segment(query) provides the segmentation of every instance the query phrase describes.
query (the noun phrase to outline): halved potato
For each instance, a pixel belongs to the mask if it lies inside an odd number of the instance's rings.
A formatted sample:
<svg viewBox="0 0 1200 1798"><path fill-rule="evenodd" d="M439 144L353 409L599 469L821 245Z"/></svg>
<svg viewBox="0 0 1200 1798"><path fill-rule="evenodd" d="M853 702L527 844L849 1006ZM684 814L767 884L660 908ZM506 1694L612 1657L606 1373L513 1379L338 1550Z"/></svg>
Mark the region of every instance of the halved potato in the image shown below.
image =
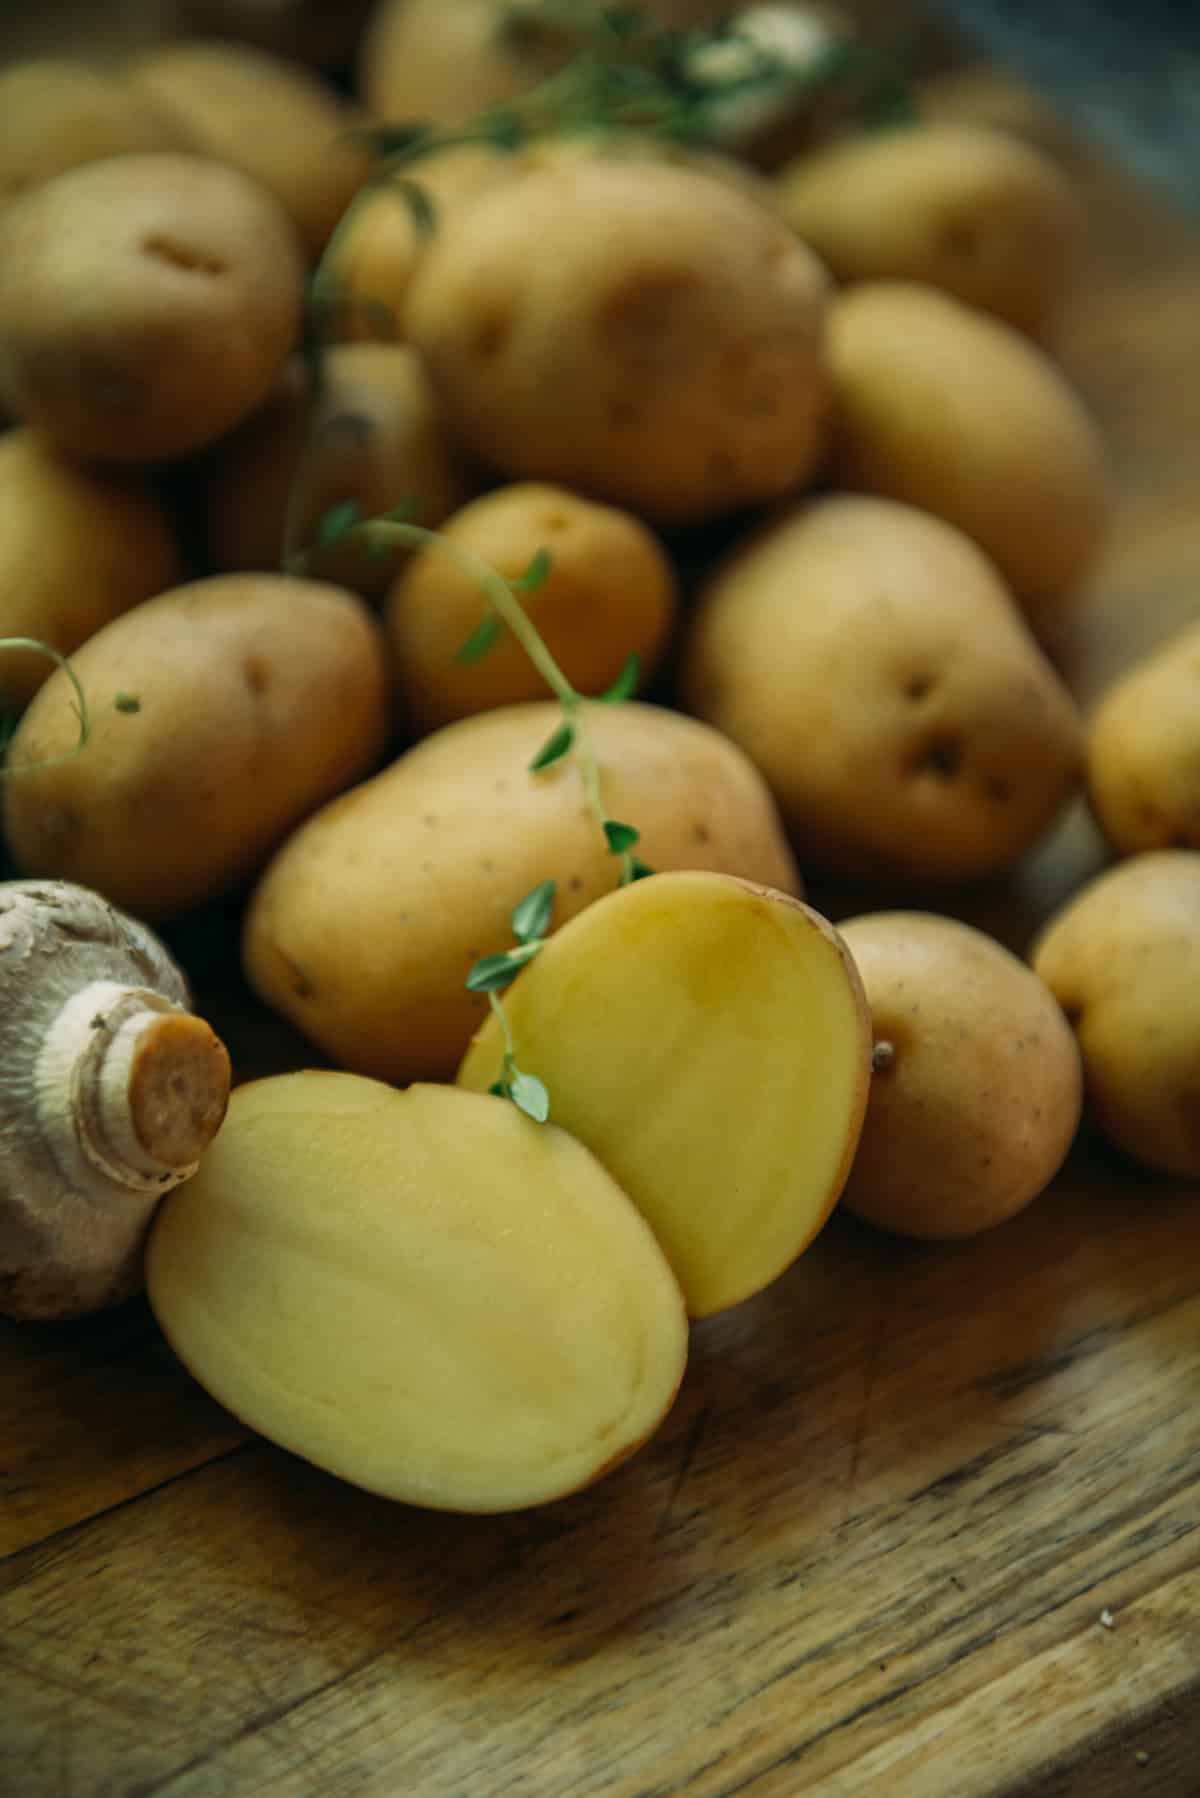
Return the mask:
<svg viewBox="0 0 1200 1798"><path fill-rule="evenodd" d="M869 1016L858 974L838 934L818 913L782 893L726 875L690 871L651 876L595 902L552 936L504 999L519 1068L547 1085L552 1117L591 1149L645 1215L670 1261L694 1316L713 1314L755 1293L783 1271L818 1234L847 1176L866 1106L871 1041ZM485 1091L501 1073L503 1045L496 1017L488 1017L459 1068L459 1084Z"/></svg>
<svg viewBox="0 0 1200 1798"><path fill-rule="evenodd" d="M644 1221L596 1160L559 1128L534 1125L506 1101L431 1085L400 1091L359 1076L308 1071L255 1082L234 1091L224 1127L198 1173L158 1215L148 1253L148 1291L155 1314L183 1363L222 1404L270 1439L346 1480L391 1498L440 1509L490 1513L538 1504L583 1487L627 1457L660 1424L680 1384L687 1352L686 1320L678 1288Z"/></svg>

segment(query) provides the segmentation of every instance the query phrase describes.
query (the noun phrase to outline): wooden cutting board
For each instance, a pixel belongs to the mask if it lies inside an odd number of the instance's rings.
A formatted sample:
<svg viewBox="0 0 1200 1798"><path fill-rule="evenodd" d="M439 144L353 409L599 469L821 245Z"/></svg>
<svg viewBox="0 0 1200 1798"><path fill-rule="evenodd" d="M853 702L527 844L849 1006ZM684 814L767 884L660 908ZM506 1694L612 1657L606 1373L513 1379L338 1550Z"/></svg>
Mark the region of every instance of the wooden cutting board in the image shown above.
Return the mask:
<svg viewBox="0 0 1200 1798"><path fill-rule="evenodd" d="M76 1326L0 1327L0 1792L19 1798L495 1798L636 1798L792 1798L1196 1798L1200 1791L1200 1191L1150 1179L1085 1142L1051 1192L1003 1229L970 1243L931 1247L893 1243L839 1216L787 1277L736 1312L697 1327L686 1387L663 1431L639 1456L590 1492L531 1514L493 1518L439 1517L374 1500L249 1437L174 1364L141 1303ZM1106 429L1121 501L1111 551L1063 659L1086 700L1118 667L1200 612L1200 239L1051 126L1007 84L977 76L966 104L1052 140L1083 188L1091 222L1085 267L1057 348ZM969 911L1015 942L1100 853L1080 814L1018 878L973 900ZM227 995L222 1023L249 1064L286 1052L286 1042Z"/></svg>

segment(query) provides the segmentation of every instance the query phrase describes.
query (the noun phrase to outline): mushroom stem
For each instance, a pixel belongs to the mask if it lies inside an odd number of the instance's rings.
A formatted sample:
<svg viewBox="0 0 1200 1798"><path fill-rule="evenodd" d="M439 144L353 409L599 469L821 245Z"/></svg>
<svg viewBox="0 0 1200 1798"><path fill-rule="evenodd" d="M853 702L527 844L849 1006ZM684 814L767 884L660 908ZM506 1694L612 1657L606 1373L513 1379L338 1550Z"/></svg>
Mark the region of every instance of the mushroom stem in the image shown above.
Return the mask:
<svg viewBox="0 0 1200 1798"><path fill-rule="evenodd" d="M64 1003L50 1025L38 1057L35 1080L39 1117L47 1146L68 1182L80 1192L96 1191L97 1184L133 1195L161 1194L190 1176L222 1121L230 1087L230 1065L226 1049L208 1025L151 988L98 979L81 988Z"/></svg>

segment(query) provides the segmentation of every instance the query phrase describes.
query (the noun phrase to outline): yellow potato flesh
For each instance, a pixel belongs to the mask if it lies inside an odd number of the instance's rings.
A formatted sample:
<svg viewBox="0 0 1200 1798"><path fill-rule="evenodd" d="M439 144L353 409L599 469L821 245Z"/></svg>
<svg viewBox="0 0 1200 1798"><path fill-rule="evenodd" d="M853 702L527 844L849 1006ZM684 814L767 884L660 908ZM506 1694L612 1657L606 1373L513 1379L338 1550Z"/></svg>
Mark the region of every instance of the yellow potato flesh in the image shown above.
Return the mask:
<svg viewBox="0 0 1200 1798"><path fill-rule="evenodd" d="M508 1101L430 1085L399 1091L355 1075L311 1071L262 1081L235 1090L225 1124L199 1172L162 1207L148 1252L148 1290L155 1315L184 1364L217 1399L264 1436L352 1483L392 1498L435 1508L489 1513L542 1503L587 1484L636 1449L663 1418L678 1388L686 1358L686 1318L677 1285L647 1226L597 1161L561 1130L524 1119Z"/></svg>
<svg viewBox="0 0 1200 1798"><path fill-rule="evenodd" d="M856 972L833 927L798 901L728 876L688 872L654 876L596 902L553 936L504 998L520 1066L546 1083L553 1118L589 1147L643 1212L668 1257L695 1317L715 1313L753 1294L785 1269L820 1230L844 1183L865 1108L870 1037L866 1006ZM502 1043L494 1018L477 1035L458 1072L461 1085L485 1090L500 1074Z"/></svg>

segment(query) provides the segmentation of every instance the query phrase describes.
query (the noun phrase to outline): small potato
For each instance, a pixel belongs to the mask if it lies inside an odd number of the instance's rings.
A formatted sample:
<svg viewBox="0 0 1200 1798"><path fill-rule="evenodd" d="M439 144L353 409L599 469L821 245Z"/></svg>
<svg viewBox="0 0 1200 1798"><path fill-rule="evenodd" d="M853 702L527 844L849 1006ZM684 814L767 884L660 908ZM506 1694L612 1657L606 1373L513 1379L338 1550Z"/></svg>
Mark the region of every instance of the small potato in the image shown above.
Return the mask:
<svg viewBox="0 0 1200 1798"><path fill-rule="evenodd" d="M764 775L802 854L834 872L886 879L957 882L977 879L1009 867L1047 829L1080 780L1083 730L1071 696L1035 642L995 570L969 539L942 520L895 501L856 495L828 495L784 511L736 547L703 588L686 627L680 676L683 705L740 745Z"/></svg>
<svg viewBox="0 0 1200 1798"><path fill-rule="evenodd" d="M1098 432L1055 364L1016 330L927 285L896 281L865 282L844 292L830 310L829 359L835 393L834 477L849 487L908 501L946 519L975 539L1009 582L1039 635L1049 631L1098 558L1110 509Z"/></svg>
<svg viewBox="0 0 1200 1798"><path fill-rule="evenodd" d="M329 248L327 270L338 307L331 329L343 341L392 341L402 336L406 297L413 273L432 241L421 229L404 194L386 184L361 195ZM484 144L454 144L414 163L409 175L434 210L435 236L443 232L452 213L484 191L514 179L523 159Z"/></svg>
<svg viewBox="0 0 1200 1798"><path fill-rule="evenodd" d="M775 183L778 212L842 281L901 279L931 284L1035 337L1047 331L1065 288L1080 227L1080 208L1070 183L1050 157L1013 136L984 126L934 123L843 138L810 151L781 171Z"/></svg>
<svg viewBox="0 0 1200 1798"><path fill-rule="evenodd" d="M198 149L242 171L271 193L293 220L311 257L316 260L355 192L370 172L370 152L347 135L355 116L321 80L291 61L243 44L195 41L170 43L150 49L130 66L128 79L169 117L175 117Z"/></svg>
<svg viewBox="0 0 1200 1798"><path fill-rule="evenodd" d="M31 637L69 655L119 614L175 584L180 573L177 545L162 509L140 484L85 469L58 456L46 442L25 429L13 429L0 438L0 638ZM22 708L54 670L50 658L29 650L0 650L0 709Z"/></svg>
<svg viewBox="0 0 1200 1798"><path fill-rule="evenodd" d="M243 956L252 987L341 1066L396 1082L451 1078L488 1004L463 984L476 959L512 946L512 908L547 877L558 884L553 922L560 924L617 884L618 868L585 801L579 768L568 758L533 776L528 764L561 721L557 704L544 702L487 711L431 735L378 775L325 808L292 835L266 869L250 902ZM638 852L655 869L700 868L739 874L784 891L797 892L800 881L767 791L740 751L703 725L662 709L630 703L592 708L589 719L609 814L641 830Z"/></svg>
<svg viewBox="0 0 1200 1798"><path fill-rule="evenodd" d="M502 9L490 0L380 0L360 43L357 86L368 111L380 120L424 123L441 127L463 124L479 113L505 103L536 84L570 57L573 42L568 31L533 13L525 20L514 7Z"/></svg>
<svg viewBox="0 0 1200 1798"><path fill-rule="evenodd" d="M114 155L190 148L185 130L116 73L67 60L43 59L13 64L0 72L0 119L4 120L0 143L0 204L72 168Z"/></svg>
<svg viewBox="0 0 1200 1798"><path fill-rule="evenodd" d="M554 1125L535 1126L502 1099L441 1087L394 1088L331 1071L310 1071L250 1083L235 1090L225 1124L199 1174L169 1198L156 1220L146 1257L150 1302L170 1344L198 1381L249 1426L339 1477L396 1501L461 1512L502 1512L546 1502L588 1485L638 1449L666 1416L683 1376L689 1341L680 1291L650 1231L624 1193L583 1146Z"/></svg>
<svg viewBox="0 0 1200 1798"><path fill-rule="evenodd" d="M1068 1152L1081 1118L1082 1082L1079 1052L1063 1014L1045 985L1019 959L983 932L952 919L925 913L897 911L863 915L838 925L865 986L875 1037L874 1073L863 1131L842 1200L848 1210L890 1231L925 1239L968 1237L998 1224L1028 1205L1049 1184Z"/></svg>
<svg viewBox="0 0 1200 1798"><path fill-rule="evenodd" d="M1116 682L1102 698L1090 722L1087 746L1087 779L1091 808L1105 835L1121 855L1176 846L1200 850L1200 624L1191 625Z"/></svg>
<svg viewBox="0 0 1200 1798"><path fill-rule="evenodd" d="M638 656L643 676L652 675L668 642L675 615L675 582L671 565L654 535L632 515L548 485L527 483L494 490L457 513L442 529L448 546L478 558L510 581L520 578L542 548L551 554L550 574L523 602L524 608L550 652L577 691L598 696L612 685L632 653ZM545 696L545 680L507 628L481 659L463 663L455 657L483 620L488 606L477 579L442 547L432 547L414 556L390 593L383 616L395 666L398 704L409 728L419 735L477 711Z"/></svg>
<svg viewBox="0 0 1200 1798"><path fill-rule="evenodd" d="M313 545L320 522L336 504L356 500L364 518L376 517L409 498L415 503L415 520L432 529L469 498L473 486L450 444L424 370L414 352L403 345L336 345L324 355L322 397L310 412L305 371L299 359L288 363L268 404L214 452L209 485L210 548L216 568L230 572L279 568L283 557ZM377 555L352 540L310 551L307 573L373 598L386 592L406 557L404 549Z"/></svg>
<svg viewBox="0 0 1200 1798"><path fill-rule="evenodd" d="M1082 1051L1088 1108L1099 1128L1125 1152L1149 1168L1188 1179L1200 1178L1200 927L1200 853L1180 848L1135 855L1092 880L1050 920L1033 946L1031 960L1038 975L1049 985L1073 1024Z"/></svg>
<svg viewBox="0 0 1200 1798"><path fill-rule="evenodd" d="M389 725L385 653L378 629L362 602L338 589L276 575L219 576L174 589L126 614L90 639L72 660L92 717L91 736L78 754L49 767L35 765L69 754L79 735L72 690L61 670L46 681L13 735L1 797L7 846L20 872L75 880L146 920L164 918L200 904L252 873L301 819L369 770L382 750Z"/></svg>
<svg viewBox="0 0 1200 1798"><path fill-rule="evenodd" d="M0 214L0 401L17 417L44 431L62 448L85 458L125 463L156 462L182 457L228 432L264 400L300 329L303 267L290 222L269 196L239 172L203 158L179 155L118 156L68 171L15 201Z"/></svg>
<svg viewBox="0 0 1200 1798"><path fill-rule="evenodd" d="M823 445L827 395L821 345L828 277L816 259L756 201L709 176L676 167L594 160L540 171L481 195L450 218L421 261L408 292L407 335L426 359L450 421L469 451L508 477L551 480L629 508L655 524L699 521L792 492L812 474Z"/></svg>

